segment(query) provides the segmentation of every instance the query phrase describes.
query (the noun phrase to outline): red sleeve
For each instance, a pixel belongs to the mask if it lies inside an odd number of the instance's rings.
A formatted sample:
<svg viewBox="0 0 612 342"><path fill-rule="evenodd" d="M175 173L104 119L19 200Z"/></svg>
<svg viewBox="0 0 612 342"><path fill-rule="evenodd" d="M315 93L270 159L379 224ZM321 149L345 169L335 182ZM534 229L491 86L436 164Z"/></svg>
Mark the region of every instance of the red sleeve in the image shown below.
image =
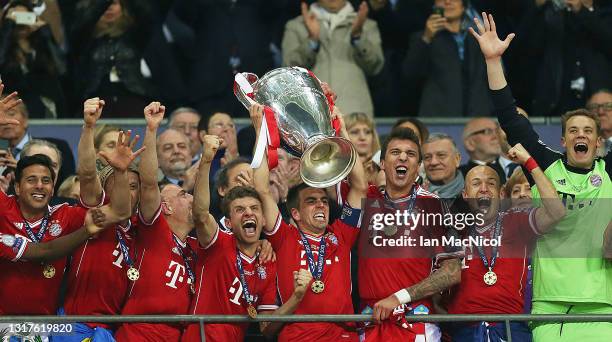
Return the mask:
<svg viewBox="0 0 612 342"><path fill-rule="evenodd" d="M0 258L12 261L14 262L20 259L28 247L28 241L25 237L18 235L0 234Z"/></svg>
<svg viewBox="0 0 612 342"><path fill-rule="evenodd" d="M286 223L285 223L282 217L279 212L276 220L273 231L269 232L263 231L267 239L271 244L273 249L277 252L279 251L282 245L286 235L288 231L292 226Z"/></svg>
<svg viewBox="0 0 612 342"><path fill-rule="evenodd" d="M84 222L88 209L81 206L67 206L58 210L62 210L62 219L65 219L66 225L62 235L69 234L77 230L83 226Z"/></svg>
<svg viewBox="0 0 612 342"><path fill-rule="evenodd" d="M337 200L338 205L342 206L345 202L347 197L350 190L350 186L347 179L346 179L336 184L335 188L336 192ZM376 185L368 183L367 196L369 198L378 198L379 191Z"/></svg>
<svg viewBox="0 0 612 342"><path fill-rule="evenodd" d="M212 252L221 249L226 248L231 246L233 242L233 234L228 233L221 230L217 224L216 230L212 240L205 246L200 246L207 252Z"/></svg>
<svg viewBox="0 0 612 342"><path fill-rule="evenodd" d="M349 207L348 202L343 205L342 210L341 217L332 223L331 228L333 229L334 233L341 236L343 240L351 246L355 243L359 235L362 217L362 210Z"/></svg>
<svg viewBox="0 0 612 342"><path fill-rule="evenodd" d="M147 222L142 215L140 211L138 212L138 216L140 223L141 223L145 226L151 226L156 223L159 219L161 215L161 203L160 205L153 217L153 218L151 222Z"/></svg>
<svg viewBox="0 0 612 342"><path fill-rule="evenodd" d="M258 311L274 311L279 308L277 301L277 293L276 280L277 276L276 269L276 262L272 262L265 265L268 269L266 281L261 300L257 308Z"/></svg>
<svg viewBox="0 0 612 342"><path fill-rule="evenodd" d="M109 203L110 202L110 198L107 198L105 191L102 188L102 194L100 202L93 206L89 206L84 203L82 199L83 198L79 196L79 204L84 207L89 209L94 208L100 207Z"/></svg>
<svg viewBox="0 0 612 342"><path fill-rule="evenodd" d="M535 220L535 214L538 209L536 208L513 208L507 212L507 215L504 219L504 232L507 236L505 240L520 242L520 245L532 246L537 239L541 235L537 229L537 226Z"/></svg>

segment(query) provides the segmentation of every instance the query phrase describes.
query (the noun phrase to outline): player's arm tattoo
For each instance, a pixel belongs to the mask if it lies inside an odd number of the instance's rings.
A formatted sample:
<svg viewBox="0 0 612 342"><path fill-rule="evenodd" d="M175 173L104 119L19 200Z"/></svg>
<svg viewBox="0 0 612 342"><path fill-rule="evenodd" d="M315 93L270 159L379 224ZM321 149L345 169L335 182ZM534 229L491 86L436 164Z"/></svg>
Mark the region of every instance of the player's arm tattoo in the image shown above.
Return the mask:
<svg viewBox="0 0 612 342"><path fill-rule="evenodd" d="M461 265L459 259L449 259L447 260L441 261L441 267L422 281L408 288L407 289L411 297L412 301L418 300L429 297L446 289L460 282L461 274Z"/></svg>

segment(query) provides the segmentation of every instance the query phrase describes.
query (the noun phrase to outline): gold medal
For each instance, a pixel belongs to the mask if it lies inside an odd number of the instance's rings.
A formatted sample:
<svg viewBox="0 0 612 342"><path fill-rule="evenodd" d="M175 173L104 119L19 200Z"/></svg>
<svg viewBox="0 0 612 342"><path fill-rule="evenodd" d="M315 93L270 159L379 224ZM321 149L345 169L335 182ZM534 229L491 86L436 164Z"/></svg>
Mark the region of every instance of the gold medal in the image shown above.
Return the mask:
<svg viewBox="0 0 612 342"><path fill-rule="evenodd" d="M490 286L494 285L497 281L497 275L491 270L490 270L484 274L483 279L485 284Z"/></svg>
<svg viewBox="0 0 612 342"><path fill-rule="evenodd" d="M257 311L253 305L251 304L249 304L247 308L248 316L253 319L255 319L257 316Z"/></svg>
<svg viewBox="0 0 612 342"><path fill-rule="evenodd" d="M130 267L127 271L127 276L130 281L135 281L139 279L139 272L136 268L132 267Z"/></svg>
<svg viewBox="0 0 612 342"><path fill-rule="evenodd" d="M316 280L312 283L311 288L311 290L316 294L322 293L324 290L324 286L325 288L324 282L320 280Z"/></svg>
<svg viewBox="0 0 612 342"><path fill-rule="evenodd" d="M393 236L397 233L398 229L397 227L393 225L389 225L384 227L384 234L389 237Z"/></svg>
<svg viewBox="0 0 612 342"><path fill-rule="evenodd" d="M45 264L43 270L43 276L48 279L50 279L54 277L56 272L56 270L54 266L50 264Z"/></svg>

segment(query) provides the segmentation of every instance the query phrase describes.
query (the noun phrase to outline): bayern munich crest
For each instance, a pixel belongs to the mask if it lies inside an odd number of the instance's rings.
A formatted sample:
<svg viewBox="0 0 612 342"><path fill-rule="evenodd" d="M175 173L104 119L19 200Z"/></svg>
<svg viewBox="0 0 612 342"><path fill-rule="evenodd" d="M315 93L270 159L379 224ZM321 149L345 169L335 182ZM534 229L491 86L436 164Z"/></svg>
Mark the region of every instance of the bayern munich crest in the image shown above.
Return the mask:
<svg viewBox="0 0 612 342"><path fill-rule="evenodd" d="M260 279L262 279L262 280L267 278L267 273L265 267L264 267L260 265L258 266L257 267L257 274Z"/></svg>
<svg viewBox="0 0 612 342"><path fill-rule="evenodd" d="M50 226L49 230L49 234L54 237L58 237L61 233L62 232L62 228L60 224L56 221Z"/></svg>
<svg viewBox="0 0 612 342"><path fill-rule="evenodd" d="M327 237L330 242L335 245L338 245L338 241L336 235L332 233L328 233Z"/></svg>
<svg viewBox="0 0 612 342"><path fill-rule="evenodd" d="M595 187L600 187L602 183L602 178L598 174L594 174L590 176L590 183Z"/></svg>
<svg viewBox="0 0 612 342"><path fill-rule="evenodd" d="M9 247L13 247L16 241L16 239L14 236L5 234L1 236L1 240L3 244Z"/></svg>

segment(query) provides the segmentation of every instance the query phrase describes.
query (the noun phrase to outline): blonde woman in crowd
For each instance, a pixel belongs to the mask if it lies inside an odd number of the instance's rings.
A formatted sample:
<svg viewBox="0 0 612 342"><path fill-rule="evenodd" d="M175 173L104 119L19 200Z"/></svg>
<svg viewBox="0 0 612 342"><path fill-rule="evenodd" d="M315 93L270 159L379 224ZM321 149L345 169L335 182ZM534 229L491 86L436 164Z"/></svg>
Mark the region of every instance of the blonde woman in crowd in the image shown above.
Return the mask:
<svg viewBox="0 0 612 342"><path fill-rule="evenodd" d="M369 184L376 184L376 176L379 170L378 166L372 161L372 156L380 150L380 142L373 119L365 113L355 112L343 116L345 121L350 140L354 145L361 160L366 170L366 174Z"/></svg>

